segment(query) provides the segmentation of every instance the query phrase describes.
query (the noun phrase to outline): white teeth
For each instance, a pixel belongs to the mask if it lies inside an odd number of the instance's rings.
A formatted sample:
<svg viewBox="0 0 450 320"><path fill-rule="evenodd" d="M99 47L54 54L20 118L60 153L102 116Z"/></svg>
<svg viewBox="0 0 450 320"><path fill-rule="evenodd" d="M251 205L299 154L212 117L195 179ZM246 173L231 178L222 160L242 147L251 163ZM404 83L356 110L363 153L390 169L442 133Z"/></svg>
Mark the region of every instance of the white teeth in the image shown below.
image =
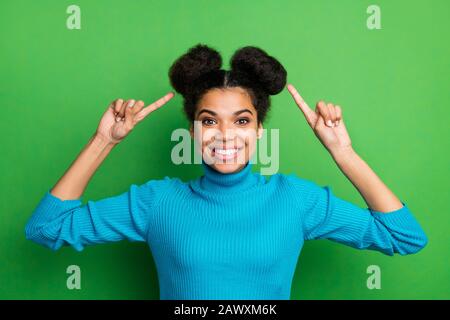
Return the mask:
<svg viewBox="0 0 450 320"><path fill-rule="evenodd" d="M239 150L235 149L215 149L215 152L222 155L231 155L237 152Z"/></svg>

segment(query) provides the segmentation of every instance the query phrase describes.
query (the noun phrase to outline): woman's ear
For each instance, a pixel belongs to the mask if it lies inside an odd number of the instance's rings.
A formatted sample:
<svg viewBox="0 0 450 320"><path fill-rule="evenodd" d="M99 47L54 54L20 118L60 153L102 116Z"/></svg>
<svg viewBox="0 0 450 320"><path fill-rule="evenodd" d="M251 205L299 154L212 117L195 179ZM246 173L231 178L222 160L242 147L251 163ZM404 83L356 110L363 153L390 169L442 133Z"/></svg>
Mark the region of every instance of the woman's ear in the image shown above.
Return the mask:
<svg viewBox="0 0 450 320"><path fill-rule="evenodd" d="M257 138L260 139L262 137L263 131L263 127L261 121L258 126L257 134Z"/></svg>
<svg viewBox="0 0 450 320"><path fill-rule="evenodd" d="M192 122L190 125L190 128L189 129L191 138L194 139L194 127Z"/></svg>

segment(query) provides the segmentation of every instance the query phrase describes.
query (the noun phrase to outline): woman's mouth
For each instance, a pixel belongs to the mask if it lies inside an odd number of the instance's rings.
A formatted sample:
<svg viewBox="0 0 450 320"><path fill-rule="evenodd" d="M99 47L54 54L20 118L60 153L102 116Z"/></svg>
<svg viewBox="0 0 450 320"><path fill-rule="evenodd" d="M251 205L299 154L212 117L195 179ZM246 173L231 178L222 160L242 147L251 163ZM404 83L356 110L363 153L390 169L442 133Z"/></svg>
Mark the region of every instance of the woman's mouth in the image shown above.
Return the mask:
<svg viewBox="0 0 450 320"><path fill-rule="evenodd" d="M213 148L212 151L212 156L220 160L228 160L233 159L237 157L239 152L240 151L244 148L242 147L238 148L228 148L224 149L220 148Z"/></svg>

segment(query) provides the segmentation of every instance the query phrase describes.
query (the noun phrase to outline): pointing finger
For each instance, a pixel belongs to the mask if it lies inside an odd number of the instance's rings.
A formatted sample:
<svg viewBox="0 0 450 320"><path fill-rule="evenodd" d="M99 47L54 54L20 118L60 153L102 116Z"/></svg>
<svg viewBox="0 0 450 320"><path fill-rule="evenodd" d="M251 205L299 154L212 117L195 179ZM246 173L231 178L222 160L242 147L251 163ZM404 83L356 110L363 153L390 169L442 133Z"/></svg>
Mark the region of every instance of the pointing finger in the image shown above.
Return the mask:
<svg viewBox="0 0 450 320"><path fill-rule="evenodd" d="M290 84L288 84L287 88L296 103L305 116L305 118L310 126L313 126L317 118L317 116L315 112L311 109L300 95L294 86Z"/></svg>
<svg viewBox="0 0 450 320"><path fill-rule="evenodd" d="M170 92L163 97L159 99L155 102L146 107L137 114L138 118L138 120L142 120L143 119L149 114L166 104L168 101L174 97L174 93L172 92Z"/></svg>

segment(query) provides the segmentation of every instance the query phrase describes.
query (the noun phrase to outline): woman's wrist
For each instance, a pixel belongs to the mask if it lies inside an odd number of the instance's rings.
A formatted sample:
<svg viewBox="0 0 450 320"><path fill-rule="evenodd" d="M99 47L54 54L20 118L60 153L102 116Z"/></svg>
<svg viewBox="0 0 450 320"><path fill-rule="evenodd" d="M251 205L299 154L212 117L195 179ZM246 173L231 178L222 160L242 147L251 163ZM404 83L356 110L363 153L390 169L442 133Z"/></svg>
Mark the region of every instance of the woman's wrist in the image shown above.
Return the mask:
<svg viewBox="0 0 450 320"><path fill-rule="evenodd" d="M62 177L58 181L51 191L51 194L63 200L74 199L78 199L83 193L87 185L94 173L115 145L100 134L95 133L91 137L88 142L72 164Z"/></svg>
<svg viewBox="0 0 450 320"><path fill-rule="evenodd" d="M330 153L334 160L337 162L345 161L347 159L356 155L356 153L352 146L350 145L351 146L340 147L334 148L329 150Z"/></svg>
<svg viewBox="0 0 450 320"><path fill-rule="evenodd" d="M97 148L102 149L111 149L120 142L116 141L113 141L102 134L98 132L96 132L91 138L89 142L91 144L95 145Z"/></svg>

